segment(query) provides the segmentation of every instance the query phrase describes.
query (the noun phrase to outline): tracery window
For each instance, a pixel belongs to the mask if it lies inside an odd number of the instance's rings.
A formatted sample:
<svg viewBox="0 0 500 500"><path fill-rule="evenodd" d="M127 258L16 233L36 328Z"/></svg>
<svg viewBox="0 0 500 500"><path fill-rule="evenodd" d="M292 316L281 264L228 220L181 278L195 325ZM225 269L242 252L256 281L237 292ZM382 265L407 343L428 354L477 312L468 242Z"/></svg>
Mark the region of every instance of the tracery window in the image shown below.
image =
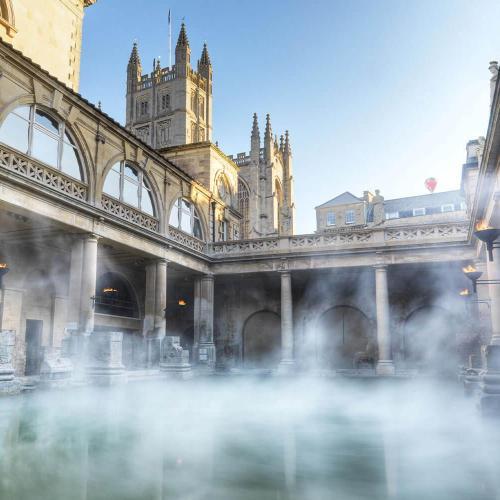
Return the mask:
<svg viewBox="0 0 500 500"><path fill-rule="evenodd" d="M57 169L70 176L82 181L82 171L79 150L64 121L57 118L35 105L18 107L7 116L0 128L0 142L12 147L23 153L33 157L50 166Z"/></svg>
<svg viewBox="0 0 500 500"><path fill-rule="evenodd" d="M245 183L240 180L238 182L238 205L239 211L242 216L242 219L240 225L240 234L242 239L248 238L249 232L249 191Z"/></svg>
<svg viewBox="0 0 500 500"><path fill-rule="evenodd" d="M147 183L143 172L133 165L127 162L118 162L111 168L106 177L103 188L103 192L148 214L154 216L154 208L151 191Z"/></svg>
<svg viewBox="0 0 500 500"><path fill-rule="evenodd" d="M170 96L169 94L165 94L161 96L161 110L165 110L169 108L170 106Z"/></svg>
<svg viewBox="0 0 500 500"><path fill-rule="evenodd" d="M195 206L193 203L184 198L178 198L175 202L170 213L169 224L178 229L199 239L202 239L201 221Z"/></svg>

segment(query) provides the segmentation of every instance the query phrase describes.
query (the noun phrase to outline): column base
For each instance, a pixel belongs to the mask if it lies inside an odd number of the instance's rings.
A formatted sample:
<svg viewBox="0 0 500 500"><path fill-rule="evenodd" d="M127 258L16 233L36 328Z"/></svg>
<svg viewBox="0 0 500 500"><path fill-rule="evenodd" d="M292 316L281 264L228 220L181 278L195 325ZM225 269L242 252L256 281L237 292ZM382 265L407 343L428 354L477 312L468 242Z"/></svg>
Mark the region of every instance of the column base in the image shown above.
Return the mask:
<svg viewBox="0 0 500 500"><path fill-rule="evenodd" d="M395 369L394 364L392 360L379 360L377 363L376 370L376 374L379 376L391 376L395 375Z"/></svg>
<svg viewBox="0 0 500 500"><path fill-rule="evenodd" d="M216 351L214 342L200 342L194 351L193 356L197 374L204 375L209 375L215 373L216 355Z"/></svg>
<svg viewBox="0 0 500 500"><path fill-rule="evenodd" d="M275 372L276 375L290 375L295 373L296 369L295 360L291 359L282 359L279 364Z"/></svg>

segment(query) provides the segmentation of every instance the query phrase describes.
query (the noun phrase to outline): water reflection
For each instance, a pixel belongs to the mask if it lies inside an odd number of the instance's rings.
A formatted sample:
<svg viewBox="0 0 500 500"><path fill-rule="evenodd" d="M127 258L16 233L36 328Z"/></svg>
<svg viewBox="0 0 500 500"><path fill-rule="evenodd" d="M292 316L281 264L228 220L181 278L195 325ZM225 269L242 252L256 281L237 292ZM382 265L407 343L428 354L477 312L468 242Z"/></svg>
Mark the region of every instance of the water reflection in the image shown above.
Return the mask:
<svg viewBox="0 0 500 500"><path fill-rule="evenodd" d="M463 398L459 387L431 383L401 382L387 383L360 381L280 380L238 381L234 380L172 384L131 385L123 388L30 394L0 401L0 498L12 500L97 499L218 499L242 500L325 499L494 499L500 494L500 460L498 432L494 425L479 420L472 401Z"/></svg>

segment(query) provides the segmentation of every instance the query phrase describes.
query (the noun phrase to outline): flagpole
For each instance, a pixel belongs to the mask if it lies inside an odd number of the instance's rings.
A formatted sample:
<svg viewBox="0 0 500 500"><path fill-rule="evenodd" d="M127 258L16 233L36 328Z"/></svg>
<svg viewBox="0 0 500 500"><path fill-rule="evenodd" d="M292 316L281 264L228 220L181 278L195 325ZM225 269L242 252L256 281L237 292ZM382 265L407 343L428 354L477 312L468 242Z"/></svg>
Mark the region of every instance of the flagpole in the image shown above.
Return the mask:
<svg viewBox="0 0 500 500"><path fill-rule="evenodd" d="M169 9L168 17L169 33L169 64L170 70L172 67L172 56L171 37L171 10Z"/></svg>

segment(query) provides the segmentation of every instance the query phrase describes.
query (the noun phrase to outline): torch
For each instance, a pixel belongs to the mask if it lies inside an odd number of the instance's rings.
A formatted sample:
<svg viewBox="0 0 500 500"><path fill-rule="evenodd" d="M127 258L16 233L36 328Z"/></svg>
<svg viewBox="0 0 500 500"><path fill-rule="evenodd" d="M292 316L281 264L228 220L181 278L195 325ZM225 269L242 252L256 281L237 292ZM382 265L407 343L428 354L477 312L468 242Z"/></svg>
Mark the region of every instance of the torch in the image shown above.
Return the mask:
<svg viewBox="0 0 500 500"><path fill-rule="evenodd" d="M463 268L462 269L462 270L466 277L470 279L472 283L473 289L473 293L477 295L477 282L480 277L481 277L482 273L482 272L476 270L476 268L470 264L469 265Z"/></svg>
<svg viewBox="0 0 500 500"><path fill-rule="evenodd" d="M477 238L486 244L489 260L491 262L493 262L493 248L495 248L494 242L500 235L500 229L496 229L488 226L488 224L484 221L479 221L476 225L476 229L473 234Z"/></svg>

